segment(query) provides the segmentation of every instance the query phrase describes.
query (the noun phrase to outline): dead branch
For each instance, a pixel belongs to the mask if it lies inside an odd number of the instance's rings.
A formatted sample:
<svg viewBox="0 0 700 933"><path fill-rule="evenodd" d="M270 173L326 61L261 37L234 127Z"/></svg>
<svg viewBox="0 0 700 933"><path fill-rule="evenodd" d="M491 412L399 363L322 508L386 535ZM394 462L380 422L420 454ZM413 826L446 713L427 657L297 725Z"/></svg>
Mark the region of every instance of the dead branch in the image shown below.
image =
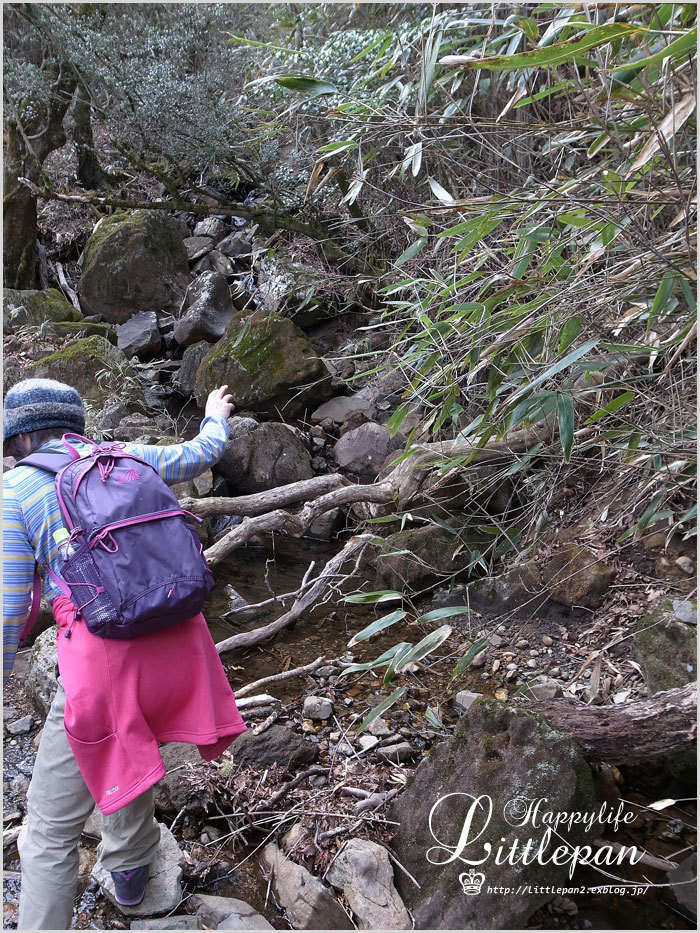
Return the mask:
<svg viewBox="0 0 700 933"><path fill-rule="evenodd" d="M280 509L293 503L317 497L350 484L341 474L329 474L299 481L254 494L230 498L226 497L199 498L185 497L179 501L182 507L198 516L205 517L221 515L257 516L275 509Z"/></svg>
<svg viewBox="0 0 700 933"><path fill-rule="evenodd" d="M299 538L303 533L304 529L296 517L283 510L276 510L266 514L251 518L244 518L241 524L237 526L204 552L205 559L212 565L218 563L232 551L246 543L252 538L261 534L272 531L286 531Z"/></svg>
<svg viewBox="0 0 700 933"><path fill-rule="evenodd" d="M344 580L349 579L352 574L345 574L338 580L339 572L344 563L353 559L359 559L367 546L373 539L373 535L365 534L352 537L340 552L327 563L310 588L298 598L289 610L276 620L253 631L240 633L217 643L216 647L219 654L232 650L250 646L266 639L288 626L297 619L321 597L330 581L334 581L336 586Z"/></svg>
<svg viewBox="0 0 700 933"><path fill-rule="evenodd" d="M265 677L244 686L236 691L236 698L244 696L266 684L292 678L314 670L325 662L325 658L321 656L314 661L306 665Z"/></svg>
<svg viewBox="0 0 700 933"><path fill-rule="evenodd" d="M535 708L546 716L562 731L571 735L581 749L584 757L616 764L638 764L658 759L694 747L697 740L697 681L683 687L657 693L648 698L617 706L589 706L577 705L565 700L552 700L538 704Z"/></svg>

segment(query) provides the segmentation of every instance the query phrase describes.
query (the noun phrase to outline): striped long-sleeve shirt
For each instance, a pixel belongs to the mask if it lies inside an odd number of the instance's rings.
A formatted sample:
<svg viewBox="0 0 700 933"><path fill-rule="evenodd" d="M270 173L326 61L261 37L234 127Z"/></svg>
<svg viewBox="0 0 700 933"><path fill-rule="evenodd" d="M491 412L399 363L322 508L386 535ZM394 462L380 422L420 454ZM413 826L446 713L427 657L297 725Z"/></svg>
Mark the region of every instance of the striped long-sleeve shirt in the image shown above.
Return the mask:
<svg viewBox="0 0 700 933"><path fill-rule="evenodd" d="M37 468L18 466L3 475L3 682L12 670L19 639L30 614L35 561L60 576L58 549L53 537L53 533L64 527L56 492L54 475ZM207 417L202 421L199 434L192 441L170 446L126 444L124 449L153 465L168 485L194 478L221 458L230 433L226 419L219 415ZM45 581L45 595L50 603L61 593L47 573ZM42 445L42 450L66 450L59 438ZM88 445L75 442L75 446L81 453Z"/></svg>

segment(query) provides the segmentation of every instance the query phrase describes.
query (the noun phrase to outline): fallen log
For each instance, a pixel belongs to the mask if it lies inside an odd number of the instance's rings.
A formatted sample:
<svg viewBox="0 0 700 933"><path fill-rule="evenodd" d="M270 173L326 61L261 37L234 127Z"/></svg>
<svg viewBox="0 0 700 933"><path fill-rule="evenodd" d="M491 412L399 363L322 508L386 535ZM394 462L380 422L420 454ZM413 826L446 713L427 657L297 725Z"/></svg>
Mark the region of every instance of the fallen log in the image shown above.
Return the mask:
<svg viewBox="0 0 700 933"><path fill-rule="evenodd" d="M683 687L657 693L648 698L617 706L586 706L563 700L553 700L540 703L531 707L546 716L560 730L570 735L580 747L584 757L614 764L640 764L666 757L671 754L691 749L697 745L697 681Z"/></svg>

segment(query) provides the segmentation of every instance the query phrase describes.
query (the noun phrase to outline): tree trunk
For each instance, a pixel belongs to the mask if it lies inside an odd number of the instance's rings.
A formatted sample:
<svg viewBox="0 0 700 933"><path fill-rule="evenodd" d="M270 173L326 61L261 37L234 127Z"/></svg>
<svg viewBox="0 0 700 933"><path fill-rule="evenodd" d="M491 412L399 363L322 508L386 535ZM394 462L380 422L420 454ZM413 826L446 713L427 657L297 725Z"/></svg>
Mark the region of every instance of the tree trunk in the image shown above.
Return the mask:
<svg viewBox="0 0 700 933"><path fill-rule="evenodd" d="M551 720L558 729L570 735L580 747L584 756L612 764L641 764L665 757L695 747L697 740L697 681L683 687L657 693L650 698L616 706L590 706L576 705L566 700L553 700L544 702L533 708Z"/></svg>
<svg viewBox="0 0 700 933"><path fill-rule="evenodd" d="M107 181L107 177L100 164L96 154L95 149L91 117L91 103L83 85L79 84L76 92L73 113L73 138L76 148L78 160L77 179L84 187L92 190L102 188Z"/></svg>
<svg viewBox="0 0 700 933"><path fill-rule="evenodd" d="M39 288L37 240L38 236L36 198L28 188L19 182L18 178L27 175L20 136L16 121L7 119L7 150L3 175L4 194L3 201L4 223L3 262L4 271L3 278L5 287L19 289Z"/></svg>
<svg viewBox="0 0 700 933"><path fill-rule="evenodd" d="M3 270L4 286L13 288L26 289L39 287L37 239L38 235L36 190L31 190L18 179L26 177L35 187L42 179L42 166L49 153L64 145L66 139L63 122L76 85L76 75L62 66L52 66L56 75L46 107L45 122L41 125L22 125L15 106L11 107L12 115L7 121L7 156L4 167Z"/></svg>

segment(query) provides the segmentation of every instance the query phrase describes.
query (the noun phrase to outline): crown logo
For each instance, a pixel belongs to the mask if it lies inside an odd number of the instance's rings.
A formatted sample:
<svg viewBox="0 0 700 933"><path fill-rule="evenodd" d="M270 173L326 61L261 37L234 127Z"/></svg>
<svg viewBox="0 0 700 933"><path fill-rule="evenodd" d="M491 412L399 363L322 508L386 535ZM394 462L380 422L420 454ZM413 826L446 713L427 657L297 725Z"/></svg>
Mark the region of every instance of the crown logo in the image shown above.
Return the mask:
<svg viewBox="0 0 700 933"><path fill-rule="evenodd" d="M477 895L481 893L481 889L485 879L484 873L477 873L473 868L459 875L459 881L462 886L464 894L471 895Z"/></svg>

